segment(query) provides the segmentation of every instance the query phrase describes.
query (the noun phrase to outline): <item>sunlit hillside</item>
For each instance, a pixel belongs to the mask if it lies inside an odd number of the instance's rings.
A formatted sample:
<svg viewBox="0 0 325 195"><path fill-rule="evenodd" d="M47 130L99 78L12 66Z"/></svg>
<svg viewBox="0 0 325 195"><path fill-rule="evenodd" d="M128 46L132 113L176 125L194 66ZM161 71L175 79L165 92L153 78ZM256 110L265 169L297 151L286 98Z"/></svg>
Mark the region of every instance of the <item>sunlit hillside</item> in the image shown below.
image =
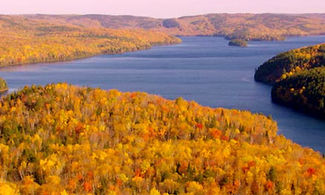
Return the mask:
<svg viewBox="0 0 325 195"><path fill-rule="evenodd" d="M179 98L175 100L167 100L161 97L139 92L123 93L116 90L106 91L99 89L81 88L64 84L52 84L44 87L36 86L26 87L3 98L0 102L0 192L6 191L14 193L29 194L150 194L170 193L175 194L325 194L325 160L320 154L310 149L304 148L277 134L277 124L265 116L244 111L204 107L194 102L189 102Z"/></svg>
<svg viewBox="0 0 325 195"><path fill-rule="evenodd" d="M180 39L173 37L161 32L157 32L138 29L122 30L124 29L117 30L105 28L93 27L83 27L70 24L59 24L48 21L27 18L22 16L0 16L0 66L45 62L63 61L92 56L100 54L115 54L143 49L147 49L155 45L179 43Z"/></svg>
<svg viewBox="0 0 325 195"><path fill-rule="evenodd" d="M38 19L46 21L50 20L58 23L65 24L67 23L82 26L89 26L111 28L139 28L157 30L174 35L183 35L187 36L200 35L213 35L224 36L230 39L259 40L282 40L288 36L300 36L325 34L325 19L324 14L211 14L164 19L158 19L146 17L126 16L94 15L92 15L28 15L24 17Z"/></svg>
<svg viewBox="0 0 325 195"><path fill-rule="evenodd" d="M209 15L192 16L168 19L159 19L143 17L125 16L93 15L0 15L0 22L0 66L45 62L61 61L87 57L100 54L113 54L149 48L154 45L179 43L180 39L168 35L212 35L223 36L229 39L254 40L282 40L287 36L300 36L325 34L325 20L322 14L307 14L297 15L275 14L207 14Z"/></svg>

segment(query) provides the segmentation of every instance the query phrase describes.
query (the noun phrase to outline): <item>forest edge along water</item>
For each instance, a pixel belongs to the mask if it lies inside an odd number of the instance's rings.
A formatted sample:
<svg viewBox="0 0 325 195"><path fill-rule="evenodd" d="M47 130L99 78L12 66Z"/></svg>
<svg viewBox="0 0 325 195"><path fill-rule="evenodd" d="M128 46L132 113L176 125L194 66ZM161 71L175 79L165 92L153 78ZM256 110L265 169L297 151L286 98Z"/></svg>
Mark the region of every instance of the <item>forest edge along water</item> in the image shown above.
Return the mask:
<svg viewBox="0 0 325 195"><path fill-rule="evenodd" d="M325 42L325 36L310 36L306 37L291 37L284 41L248 41L248 47L244 48L228 46L228 41L221 37L180 37L183 42L177 45L161 46L147 50L115 55L103 55L90 58L61 63L26 65L0 68L0 76L6 80L10 91L19 89L26 85L44 85L49 83L66 82L81 86L99 87L105 89L117 89L123 91L142 91L163 96L169 99L174 99L180 96L188 100L193 100L203 105L213 107L220 107L247 110L257 113L262 113L273 118L278 123L279 133L299 144L309 147L324 153L325 149L325 121L313 118L278 105L271 102L270 94L271 86L255 82L253 77L255 69L264 62L276 54L295 48L312 45Z"/></svg>

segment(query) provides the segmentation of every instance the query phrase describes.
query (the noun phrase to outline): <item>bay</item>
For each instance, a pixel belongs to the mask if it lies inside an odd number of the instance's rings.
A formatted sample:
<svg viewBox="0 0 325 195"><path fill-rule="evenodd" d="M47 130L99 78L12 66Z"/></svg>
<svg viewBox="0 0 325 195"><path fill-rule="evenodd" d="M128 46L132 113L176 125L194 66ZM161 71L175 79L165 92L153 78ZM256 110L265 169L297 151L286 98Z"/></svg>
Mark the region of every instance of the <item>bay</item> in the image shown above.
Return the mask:
<svg viewBox="0 0 325 195"><path fill-rule="evenodd" d="M203 105L213 107L220 107L246 110L271 116L278 123L279 133L299 144L325 153L325 121L313 118L288 108L277 105L272 103L270 95L271 86L255 82L253 77L255 69L265 61L277 54L290 49L317 44L325 41L325 36L310 36L308 37L292 37L284 41L268 41L249 42L248 48L232 47L228 46L228 41L221 37L182 37L183 43L175 45L155 47L149 50L135 52L118 55L103 55L85 59L67 62L47 64L28 65L0 68L0 76L7 80L11 92L17 90L26 85L45 85L49 83L65 82L81 86L98 87L104 89L117 89L123 91L142 91L163 96L169 99L174 99L180 96L188 100L194 100Z"/></svg>

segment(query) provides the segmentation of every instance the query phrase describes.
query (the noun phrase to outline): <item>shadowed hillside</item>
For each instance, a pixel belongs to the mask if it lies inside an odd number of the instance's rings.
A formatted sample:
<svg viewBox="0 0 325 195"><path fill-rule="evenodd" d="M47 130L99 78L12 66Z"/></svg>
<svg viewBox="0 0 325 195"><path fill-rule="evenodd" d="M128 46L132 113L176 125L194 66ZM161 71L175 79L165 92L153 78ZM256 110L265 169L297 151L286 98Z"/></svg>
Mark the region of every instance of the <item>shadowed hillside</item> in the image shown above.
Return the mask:
<svg viewBox="0 0 325 195"><path fill-rule="evenodd" d="M267 61L258 67L254 76L256 81L272 84L289 77L304 70L308 70L316 67L325 66L325 44L321 44L312 46L295 49L285 52L281 53Z"/></svg>
<svg viewBox="0 0 325 195"><path fill-rule="evenodd" d="M255 80L261 82L270 84L274 84L272 91L272 101L300 110L320 118L325 118L325 44L317 45L295 49L282 53L272 58L260 66L255 73Z"/></svg>
<svg viewBox="0 0 325 195"><path fill-rule="evenodd" d="M273 101L305 112L321 118L325 119L325 67L319 67L308 70L299 72L290 77L286 79L282 80L274 85L272 91L272 97Z"/></svg>

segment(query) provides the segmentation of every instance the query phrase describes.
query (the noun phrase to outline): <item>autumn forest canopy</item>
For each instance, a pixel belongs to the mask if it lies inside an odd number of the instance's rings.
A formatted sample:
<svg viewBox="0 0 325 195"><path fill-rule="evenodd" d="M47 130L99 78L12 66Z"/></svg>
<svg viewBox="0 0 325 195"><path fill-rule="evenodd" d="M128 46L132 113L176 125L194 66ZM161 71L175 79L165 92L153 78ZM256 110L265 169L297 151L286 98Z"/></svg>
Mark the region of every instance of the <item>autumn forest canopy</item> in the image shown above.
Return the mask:
<svg viewBox="0 0 325 195"><path fill-rule="evenodd" d="M75 59L88 57L101 54L117 54L125 52L147 49L155 45L179 43L180 39L168 35L164 33L138 29L139 30L131 29L119 29L121 30L95 27L83 27L71 24L63 24L54 22L28 18L23 16L0 16L0 66L46 62L51 62L71 60Z"/></svg>
<svg viewBox="0 0 325 195"><path fill-rule="evenodd" d="M26 18L32 19L36 19L44 21L54 21L58 23L65 24L67 23L82 26L86 26L110 28L114 28L118 29L125 28L133 29L138 28L150 30L156 30L173 35L187 36L208 35L223 36L229 39L258 40L282 40L289 36L300 36L325 34L325 14L212 14L192 16L186 16L178 18L160 19L147 17L125 16L98 15L93 14L91 15L27 15Z"/></svg>
<svg viewBox="0 0 325 195"><path fill-rule="evenodd" d="M298 73L294 75L275 84L272 90L272 97L274 101L306 112L325 119L325 67L318 67L310 70L306 70Z"/></svg>
<svg viewBox="0 0 325 195"><path fill-rule="evenodd" d="M7 83L4 79L0 78L0 94L7 91L8 89Z"/></svg>
<svg viewBox="0 0 325 195"><path fill-rule="evenodd" d="M106 91L96 88L75 86L64 83L42 86L27 86L0 98L0 192L11 194L140 194L160 195L164 193L175 194L325 194L325 158L319 153L296 144L277 133L277 124L270 117L241 110L204 107L193 101L187 101L181 98L171 100L141 92L121 92L117 90ZM288 36L325 35L325 14L209 14L205 15L163 19L127 16L91 15L0 15L0 67L23 64L65 61L103 54L116 54L147 49L155 45L176 44L182 41L175 35L186 36L201 35L222 36L230 40L229 45L246 47L249 40L283 40ZM274 85L272 91L273 101L325 117L325 44L297 49L277 55L259 67L255 74L255 80ZM0 93L8 90L7 82L0 78Z"/></svg>
<svg viewBox="0 0 325 195"><path fill-rule="evenodd" d="M158 194L163 193L180 194L184 193L209 194L325 194L325 161L320 154L293 143L282 136L277 135L277 124L265 116L244 111L204 107L194 102L189 102L179 98L175 100L167 100L161 97L138 92L124 93L114 90L106 91L98 89L75 87L64 83L48 85L44 87L38 86L26 87L3 98L0 103L0 161L1 171L0 191L25 194L81 194L85 193L104 194Z"/></svg>
<svg viewBox="0 0 325 195"><path fill-rule="evenodd" d="M145 17L127 16L91 15L0 15L0 66L46 62L52 62L69 60L103 54L114 54L145 49L155 45L179 43L180 39L170 36L171 35L191 36L202 35L223 36L228 39L241 40L241 45L249 40L282 40L289 36L300 36L325 34L325 17L321 14L303 14L299 15L279 14L207 14L209 15L192 16L167 19L158 19ZM238 41L233 41L236 45L238 45Z"/></svg>
<svg viewBox="0 0 325 195"><path fill-rule="evenodd" d="M325 118L325 44L320 44L318 45L291 50L280 54L274 57L266 62L258 68L255 74L255 80L266 83L273 84L272 93L272 97L273 101L305 112L321 118Z"/></svg>

